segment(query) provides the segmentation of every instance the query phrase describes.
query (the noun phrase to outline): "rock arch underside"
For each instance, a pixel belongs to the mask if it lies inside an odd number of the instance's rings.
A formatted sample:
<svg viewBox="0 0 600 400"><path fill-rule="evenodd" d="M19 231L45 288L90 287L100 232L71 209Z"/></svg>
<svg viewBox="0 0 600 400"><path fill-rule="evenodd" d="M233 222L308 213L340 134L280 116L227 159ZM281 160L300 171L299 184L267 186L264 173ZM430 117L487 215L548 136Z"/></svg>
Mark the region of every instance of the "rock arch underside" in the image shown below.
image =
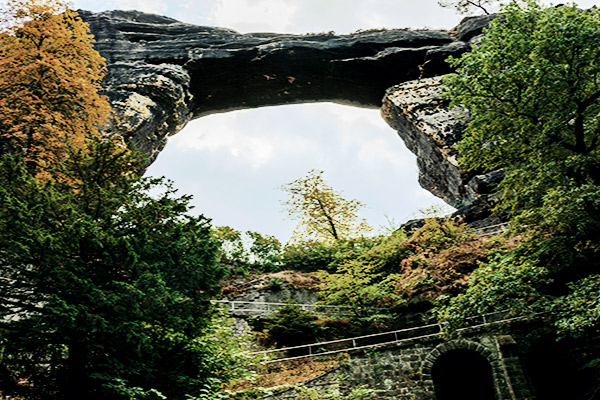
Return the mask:
<svg viewBox="0 0 600 400"><path fill-rule="evenodd" d="M499 174L467 175L457 167L454 146L464 125L461 110L449 110L446 101L440 100L442 76L451 72L445 58L467 51L489 21L490 16L466 18L454 30L379 30L340 35L330 33L299 35L264 33L241 34L229 29L190 25L162 16L134 11L111 11L96 13L80 10L96 39L95 47L107 61L108 70L102 86L115 112L107 133L117 133L133 143L153 160L165 145L167 138L181 130L190 120L214 113L266 106L314 102L329 102L380 109L383 117L398 133L418 159L420 185L455 207L470 204L474 198L484 207L470 206L471 210L485 210L488 199L483 194ZM487 217L486 212L470 211L471 220Z"/></svg>

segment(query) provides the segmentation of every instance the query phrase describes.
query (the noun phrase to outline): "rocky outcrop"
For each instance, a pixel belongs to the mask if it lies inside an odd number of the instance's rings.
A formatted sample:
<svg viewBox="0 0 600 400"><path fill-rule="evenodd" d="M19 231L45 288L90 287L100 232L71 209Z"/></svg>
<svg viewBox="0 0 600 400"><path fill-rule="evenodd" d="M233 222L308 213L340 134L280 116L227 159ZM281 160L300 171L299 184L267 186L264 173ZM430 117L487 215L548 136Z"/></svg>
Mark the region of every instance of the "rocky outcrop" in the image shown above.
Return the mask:
<svg viewBox="0 0 600 400"><path fill-rule="evenodd" d="M448 101L440 98L442 91L442 76L409 82L394 86L388 89L382 102L381 113L386 122L397 131L409 149L416 155L419 169L419 184L451 205L458 206L457 202L472 195L465 184L467 178L464 173L459 170L457 160L457 153L454 146L461 137L468 114L465 109L450 109Z"/></svg>
<svg viewBox="0 0 600 400"><path fill-rule="evenodd" d="M384 103L384 114L389 123L398 129L410 148L418 155L422 186L449 202L464 198L467 190L457 169L451 144L457 140L453 135L460 130L461 123L454 120L455 115L451 112L436 117L423 124L415 123L415 118L428 119L426 114L410 117L410 103L416 113L431 97L428 87L433 87L426 78L440 76L450 71L444 60L450 55L456 56L467 50L488 19L468 19L453 31L417 30L383 30L359 32L348 35L320 34L294 35L267 33L241 34L229 29L195 26L161 16L132 11L111 11L99 13L78 11L96 37L96 47L107 60L108 70L103 85L114 110L112 125L106 129L133 141L152 161L166 143L166 138L182 129L189 120L206 115L238 109L295 103L327 101L364 107L379 108L387 89L401 83L420 79L415 86L397 86L387 93Z"/></svg>
<svg viewBox="0 0 600 400"><path fill-rule="evenodd" d="M494 191L494 186L501 181L504 175L502 170L490 171L480 174L467 173L459 168L457 160L458 156L455 146L462 136L462 132L469 117L467 110L460 107L450 108L448 99L442 99L443 77L439 76L404 83L388 88L382 102L381 113L386 122L396 130L409 149L416 155L419 169L419 181L422 186L461 211L466 217L467 222L484 219L490 216L490 210L496 199L486 195ZM499 223L495 219L489 223Z"/></svg>

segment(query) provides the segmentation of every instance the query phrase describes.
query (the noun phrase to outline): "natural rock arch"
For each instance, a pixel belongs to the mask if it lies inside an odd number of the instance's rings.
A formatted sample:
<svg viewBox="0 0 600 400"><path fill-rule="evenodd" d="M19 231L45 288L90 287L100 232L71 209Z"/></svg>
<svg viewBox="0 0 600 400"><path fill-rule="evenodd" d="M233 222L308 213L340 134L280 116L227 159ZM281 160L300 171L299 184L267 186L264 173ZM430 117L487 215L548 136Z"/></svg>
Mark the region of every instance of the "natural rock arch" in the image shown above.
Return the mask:
<svg viewBox="0 0 600 400"><path fill-rule="evenodd" d="M423 187L450 203L460 202L474 193L465 176L458 170L452 148L460 124L438 99L431 104L432 93L426 92L409 104L391 100L395 92L385 91L395 85L411 81L439 88L440 80L426 80L451 72L444 60L451 55L457 56L468 49L490 20L489 16L466 19L452 31L420 30L390 30L368 31L345 35L321 34L297 35L266 33L241 34L229 29L195 26L161 16L133 11L111 11L96 13L79 10L96 38L96 47L107 60L108 71L103 84L114 111L112 124L106 131L117 133L130 140L153 160L166 143L167 137L178 132L191 120L205 115L238 109L287 104L326 101L372 108L381 108L386 120L395 127L419 160L420 182ZM442 111L442 118L432 122L431 114ZM416 112L428 105L434 108L420 114ZM413 91L410 87L402 89L421 94L418 88Z"/></svg>

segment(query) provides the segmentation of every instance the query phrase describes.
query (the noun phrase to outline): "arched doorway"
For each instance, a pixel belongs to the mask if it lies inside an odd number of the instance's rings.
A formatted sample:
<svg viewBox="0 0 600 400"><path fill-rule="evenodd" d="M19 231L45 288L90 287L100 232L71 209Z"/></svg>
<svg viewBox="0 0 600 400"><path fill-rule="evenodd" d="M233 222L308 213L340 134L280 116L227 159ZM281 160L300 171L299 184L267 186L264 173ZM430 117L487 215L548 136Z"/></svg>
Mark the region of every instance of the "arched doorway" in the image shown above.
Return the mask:
<svg viewBox="0 0 600 400"><path fill-rule="evenodd" d="M491 365L483 356L474 351L463 349L451 350L439 356L435 362L431 371L435 389L436 400L495 400L494 385Z"/></svg>

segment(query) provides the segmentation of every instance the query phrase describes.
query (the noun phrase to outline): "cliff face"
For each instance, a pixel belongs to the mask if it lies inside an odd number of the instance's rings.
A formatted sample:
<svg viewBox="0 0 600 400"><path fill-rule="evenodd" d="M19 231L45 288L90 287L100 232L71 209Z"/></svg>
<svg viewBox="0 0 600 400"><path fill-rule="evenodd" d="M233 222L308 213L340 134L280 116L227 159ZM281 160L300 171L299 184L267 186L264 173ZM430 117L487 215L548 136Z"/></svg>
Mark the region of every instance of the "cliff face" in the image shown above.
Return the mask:
<svg viewBox="0 0 600 400"><path fill-rule="evenodd" d="M405 83L391 87L386 91L381 110L382 115L388 124L397 131L407 146L417 157L419 172L419 184L452 205L458 200L466 198L473 193L467 193L467 187L463 184L467 177L458 169L457 153L453 146L460 140L465 121L468 116L465 110L448 108L448 102L439 98L442 92L442 77L434 77Z"/></svg>
<svg viewBox="0 0 600 400"><path fill-rule="evenodd" d="M107 60L108 70L103 84L114 110L113 123L107 130L130 139L153 160L166 143L166 138L182 129L189 120L209 114L262 106L325 101L371 108L382 108L383 115L390 125L398 130L410 149L418 155L421 172L420 185L449 202L459 201L468 195L464 180L456 167L455 156L451 148L462 125L456 114L434 99L437 93L425 88L439 86L440 79L427 80L451 72L444 60L450 55L456 56L469 49L470 43L490 18L472 18L465 21L451 32L428 30L390 30L358 32L350 35L319 34L297 35L266 33L241 34L229 29L195 26L161 16L132 11L111 11L100 13L78 11L96 37L96 48ZM434 121L429 117L433 114L440 115ZM428 104L434 107L422 113Z"/></svg>
<svg viewBox="0 0 600 400"><path fill-rule="evenodd" d="M443 79L443 75L408 82L389 88L384 96L381 109L382 116L390 126L394 128L410 150L416 155L419 172L419 182L421 186L459 210L459 215L476 227L503 222L497 216L490 219L492 207L497 200L496 196L488 196L494 185L500 182L504 176L502 169L479 174L466 173L458 167L458 154L454 146L462 138L462 132L469 117L468 111L462 108L449 109L449 101L441 98Z"/></svg>

